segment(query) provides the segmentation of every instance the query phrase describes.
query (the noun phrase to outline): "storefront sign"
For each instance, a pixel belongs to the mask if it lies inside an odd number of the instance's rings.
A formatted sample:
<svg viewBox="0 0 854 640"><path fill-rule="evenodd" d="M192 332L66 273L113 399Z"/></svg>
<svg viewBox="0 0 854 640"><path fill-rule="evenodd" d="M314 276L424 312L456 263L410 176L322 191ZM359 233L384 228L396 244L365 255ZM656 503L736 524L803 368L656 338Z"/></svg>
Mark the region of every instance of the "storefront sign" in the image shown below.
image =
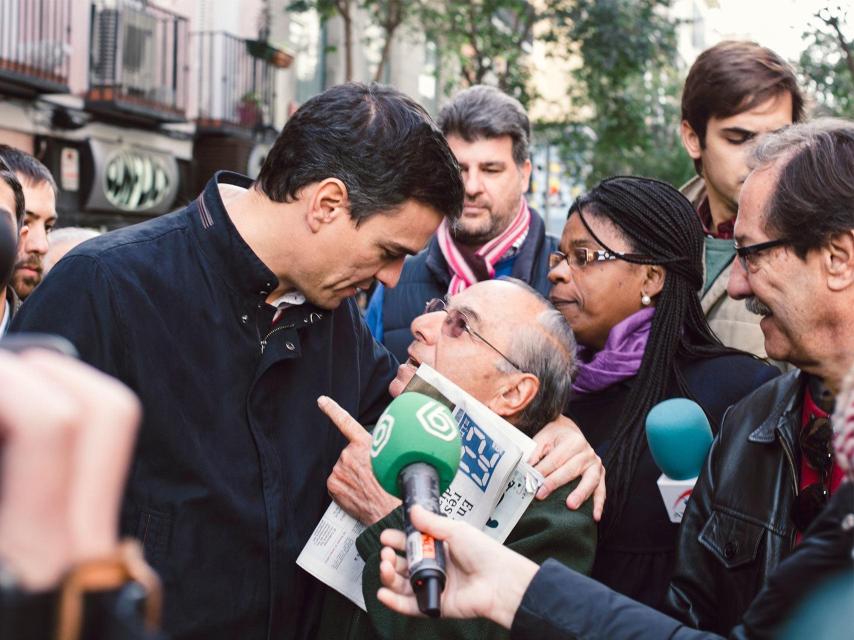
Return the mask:
<svg viewBox="0 0 854 640"><path fill-rule="evenodd" d="M179 177L177 163L171 155L143 148L91 140L94 169L94 181L86 208L157 214L170 211L177 192Z"/></svg>
<svg viewBox="0 0 854 640"><path fill-rule="evenodd" d="M75 192L79 190L80 169L80 161L79 152L76 148L68 147L63 147L60 153L60 185L63 190Z"/></svg>

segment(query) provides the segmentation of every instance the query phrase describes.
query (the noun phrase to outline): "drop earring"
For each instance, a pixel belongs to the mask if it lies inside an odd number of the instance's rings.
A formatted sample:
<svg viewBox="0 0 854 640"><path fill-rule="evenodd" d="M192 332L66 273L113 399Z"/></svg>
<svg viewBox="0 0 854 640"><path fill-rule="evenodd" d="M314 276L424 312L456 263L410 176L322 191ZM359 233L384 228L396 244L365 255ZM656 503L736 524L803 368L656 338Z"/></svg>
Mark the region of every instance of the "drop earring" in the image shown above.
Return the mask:
<svg viewBox="0 0 854 640"><path fill-rule="evenodd" d="M645 293L642 293L641 298L641 304L645 307L650 305L651 303L651 299L649 295Z"/></svg>

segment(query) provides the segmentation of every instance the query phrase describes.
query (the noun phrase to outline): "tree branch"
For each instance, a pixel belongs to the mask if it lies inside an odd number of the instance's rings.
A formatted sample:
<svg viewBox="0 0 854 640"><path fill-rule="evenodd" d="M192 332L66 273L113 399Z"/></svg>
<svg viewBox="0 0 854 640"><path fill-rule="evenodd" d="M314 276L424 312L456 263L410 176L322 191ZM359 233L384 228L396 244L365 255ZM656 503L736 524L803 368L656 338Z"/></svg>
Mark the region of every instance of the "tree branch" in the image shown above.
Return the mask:
<svg viewBox="0 0 854 640"><path fill-rule="evenodd" d="M469 29L468 36L470 44L474 52L474 76L473 80L470 73L466 73L467 80L469 80L470 85L477 84L481 84L487 70L484 63L482 54L477 44L477 30L476 21L474 13L476 5L472 2L468 4Z"/></svg>
<svg viewBox="0 0 854 640"><path fill-rule="evenodd" d="M387 5L386 14L378 17L385 36L380 58L374 78L375 82L380 82L386 65L388 61L393 40L396 31L403 22L404 12L401 0L390 0Z"/></svg>
<svg viewBox="0 0 854 640"><path fill-rule="evenodd" d="M845 57L847 66L851 74L852 80L854 82L854 53L850 44L841 30L839 17L834 15L829 15L825 17L819 12L816 16L834 30L838 43Z"/></svg>
<svg viewBox="0 0 854 640"><path fill-rule="evenodd" d="M530 35L533 25L536 21L536 12L530 5L525 12L526 16L524 24L524 28L513 45L518 48L527 40ZM514 32L517 32L515 27L518 27L518 20L519 14L517 14L517 20L515 25L514 23Z"/></svg>

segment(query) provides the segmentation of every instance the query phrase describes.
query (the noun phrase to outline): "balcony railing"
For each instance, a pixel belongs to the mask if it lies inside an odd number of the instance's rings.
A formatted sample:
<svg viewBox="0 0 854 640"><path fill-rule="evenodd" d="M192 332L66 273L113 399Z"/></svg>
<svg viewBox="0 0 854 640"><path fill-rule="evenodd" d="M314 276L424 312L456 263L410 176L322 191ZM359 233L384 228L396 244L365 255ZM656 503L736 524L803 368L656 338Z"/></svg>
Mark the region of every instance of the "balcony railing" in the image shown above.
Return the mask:
<svg viewBox="0 0 854 640"><path fill-rule="evenodd" d="M71 0L0 0L0 82L13 92L19 91L24 94L68 92L71 22Z"/></svg>
<svg viewBox="0 0 854 640"><path fill-rule="evenodd" d="M275 69L287 66L293 60L289 55L262 42L242 39L223 32L198 32L193 34L193 54L199 62L198 81L198 106L197 126L206 129L219 129L236 128L249 131L272 127L276 118Z"/></svg>
<svg viewBox="0 0 854 640"><path fill-rule="evenodd" d="M91 110L114 115L160 122L172 122L185 120L187 85L187 60L189 41L188 20L142 0L95 0L91 10L91 42L89 84L87 95L87 107Z"/></svg>

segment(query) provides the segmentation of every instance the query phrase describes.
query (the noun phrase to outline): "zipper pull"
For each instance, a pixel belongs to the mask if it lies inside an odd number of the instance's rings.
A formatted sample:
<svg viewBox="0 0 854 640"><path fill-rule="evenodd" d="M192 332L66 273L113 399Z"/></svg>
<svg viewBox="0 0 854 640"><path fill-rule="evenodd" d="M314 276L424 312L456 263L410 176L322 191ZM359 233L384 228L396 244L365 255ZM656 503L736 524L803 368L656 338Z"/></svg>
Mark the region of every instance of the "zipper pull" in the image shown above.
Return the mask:
<svg viewBox="0 0 854 640"><path fill-rule="evenodd" d="M267 344L267 340L261 340L260 342L260 346L261 354L263 355L265 348Z"/></svg>

